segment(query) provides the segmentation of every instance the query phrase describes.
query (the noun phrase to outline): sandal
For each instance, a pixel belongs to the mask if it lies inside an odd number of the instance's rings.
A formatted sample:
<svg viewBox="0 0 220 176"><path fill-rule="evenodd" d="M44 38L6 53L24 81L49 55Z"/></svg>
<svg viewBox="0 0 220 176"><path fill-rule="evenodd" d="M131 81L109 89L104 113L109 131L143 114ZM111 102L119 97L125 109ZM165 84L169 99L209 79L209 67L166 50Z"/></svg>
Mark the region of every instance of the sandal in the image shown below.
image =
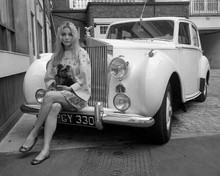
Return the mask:
<svg viewBox="0 0 220 176"><path fill-rule="evenodd" d="M33 165L37 165L41 163L50 157L50 155L45 156L42 160L41 158L40 160L36 159L36 158L32 160L31 164Z"/></svg>
<svg viewBox="0 0 220 176"><path fill-rule="evenodd" d="M33 148L36 143L38 139L37 136L34 140L33 144L29 147L25 147L22 145L19 150L21 153L25 153L29 151Z"/></svg>

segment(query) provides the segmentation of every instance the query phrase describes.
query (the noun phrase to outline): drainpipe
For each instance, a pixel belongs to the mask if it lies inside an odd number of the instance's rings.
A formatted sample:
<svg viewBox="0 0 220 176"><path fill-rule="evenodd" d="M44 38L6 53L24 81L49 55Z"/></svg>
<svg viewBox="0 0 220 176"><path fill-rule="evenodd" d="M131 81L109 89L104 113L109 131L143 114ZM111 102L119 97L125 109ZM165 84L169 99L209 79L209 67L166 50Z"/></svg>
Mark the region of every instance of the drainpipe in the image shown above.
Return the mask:
<svg viewBox="0 0 220 176"><path fill-rule="evenodd" d="M44 24L44 32L45 36L44 34L45 38L45 52L48 52L47 39L47 31L46 18L46 11L45 4L45 0L43 0L43 10L44 14L43 12Z"/></svg>

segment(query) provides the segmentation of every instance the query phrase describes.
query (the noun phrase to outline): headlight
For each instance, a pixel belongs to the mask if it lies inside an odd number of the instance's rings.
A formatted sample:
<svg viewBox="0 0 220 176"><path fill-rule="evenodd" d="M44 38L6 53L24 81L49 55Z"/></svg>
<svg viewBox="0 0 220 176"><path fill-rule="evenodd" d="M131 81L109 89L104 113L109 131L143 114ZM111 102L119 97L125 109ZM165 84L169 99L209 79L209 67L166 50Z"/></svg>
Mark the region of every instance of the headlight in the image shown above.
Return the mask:
<svg viewBox="0 0 220 176"><path fill-rule="evenodd" d="M36 100L40 103L44 102L43 101L44 95L46 94L46 90L42 89L40 89L36 91L35 96Z"/></svg>
<svg viewBox="0 0 220 176"><path fill-rule="evenodd" d="M127 75L128 71L128 62L126 62L122 57L124 56L120 56L115 58L111 61L110 66L110 72L112 76L116 78L121 80L122 79Z"/></svg>
<svg viewBox="0 0 220 176"><path fill-rule="evenodd" d="M115 108L121 111L126 111L130 106L131 102L129 97L125 94L119 93L121 94L118 94L115 96L113 101Z"/></svg>

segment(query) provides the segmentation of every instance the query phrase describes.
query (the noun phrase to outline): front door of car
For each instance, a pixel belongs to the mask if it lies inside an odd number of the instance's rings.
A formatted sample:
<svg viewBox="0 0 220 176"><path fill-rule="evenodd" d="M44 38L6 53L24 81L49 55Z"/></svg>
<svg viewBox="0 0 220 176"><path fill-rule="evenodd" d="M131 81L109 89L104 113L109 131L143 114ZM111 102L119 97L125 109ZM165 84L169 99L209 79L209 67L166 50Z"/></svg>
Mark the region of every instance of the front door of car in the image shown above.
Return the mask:
<svg viewBox="0 0 220 176"><path fill-rule="evenodd" d="M198 73L199 65L198 66L199 60L199 54L198 50L193 47L191 36L190 24L189 23L181 22L180 24L179 22L178 42L178 59L177 63L181 76L182 79L184 83L185 89L186 98L189 99L196 95L198 93L199 85Z"/></svg>

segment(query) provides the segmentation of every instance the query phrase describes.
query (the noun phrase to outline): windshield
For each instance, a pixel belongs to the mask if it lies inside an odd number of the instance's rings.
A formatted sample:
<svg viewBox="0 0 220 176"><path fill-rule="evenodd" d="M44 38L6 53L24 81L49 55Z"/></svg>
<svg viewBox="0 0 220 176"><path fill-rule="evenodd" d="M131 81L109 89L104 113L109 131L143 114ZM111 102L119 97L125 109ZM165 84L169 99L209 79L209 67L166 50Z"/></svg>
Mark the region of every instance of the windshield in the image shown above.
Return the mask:
<svg viewBox="0 0 220 176"><path fill-rule="evenodd" d="M153 21L144 21L132 22L117 24L111 26L107 37L109 39L150 39L169 40L173 40L174 22L170 20L155 20Z"/></svg>

